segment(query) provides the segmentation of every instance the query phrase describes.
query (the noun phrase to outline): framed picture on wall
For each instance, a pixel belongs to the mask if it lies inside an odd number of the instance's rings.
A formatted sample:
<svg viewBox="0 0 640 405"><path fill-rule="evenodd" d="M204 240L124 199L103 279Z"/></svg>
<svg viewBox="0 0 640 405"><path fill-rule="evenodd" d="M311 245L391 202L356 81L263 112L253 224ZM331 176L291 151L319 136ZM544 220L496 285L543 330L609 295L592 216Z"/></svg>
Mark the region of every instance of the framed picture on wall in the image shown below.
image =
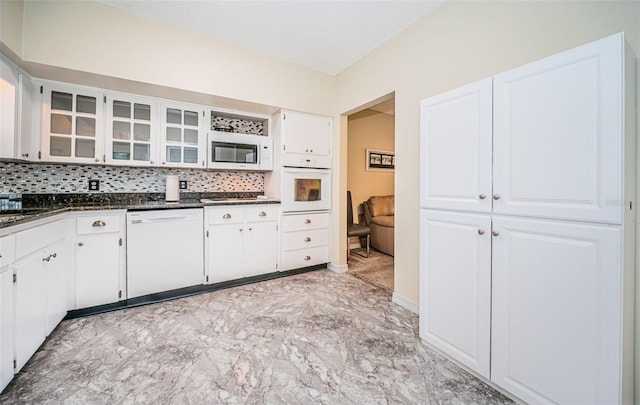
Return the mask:
<svg viewBox="0 0 640 405"><path fill-rule="evenodd" d="M395 153L388 151L383 151L371 149L366 149L366 171L385 171L389 172L394 171L395 165Z"/></svg>

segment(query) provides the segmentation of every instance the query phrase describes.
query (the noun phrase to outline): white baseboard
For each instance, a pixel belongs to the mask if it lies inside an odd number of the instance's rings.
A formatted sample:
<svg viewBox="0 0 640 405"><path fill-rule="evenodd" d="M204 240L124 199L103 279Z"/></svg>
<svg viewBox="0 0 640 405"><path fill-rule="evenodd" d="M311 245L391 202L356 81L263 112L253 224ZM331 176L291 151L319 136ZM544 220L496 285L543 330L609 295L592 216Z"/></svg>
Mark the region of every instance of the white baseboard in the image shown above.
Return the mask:
<svg viewBox="0 0 640 405"><path fill-rule="evenodd" d="M419 314L419 306L416 304L400 296L393 292L392 297L392 302L396 303L396 304L401 306L408 310L417 314Z"/></svg>
<svg viewBox="0 0 640 405"><path fill-rule="evenodd" d="M332 271L336 273L346 273L348 269L348 267L346 264L342 265L337 265L332 262L327 264L327 268Z"/></svg>

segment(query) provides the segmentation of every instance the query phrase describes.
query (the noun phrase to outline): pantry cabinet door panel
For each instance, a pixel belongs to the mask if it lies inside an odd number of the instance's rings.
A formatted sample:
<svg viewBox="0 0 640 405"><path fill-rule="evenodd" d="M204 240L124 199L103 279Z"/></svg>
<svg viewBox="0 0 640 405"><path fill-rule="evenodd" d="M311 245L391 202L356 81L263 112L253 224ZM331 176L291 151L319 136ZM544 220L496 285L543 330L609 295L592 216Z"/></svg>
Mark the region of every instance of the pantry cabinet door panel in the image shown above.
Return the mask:
<svg viewBox="0 0 640 405"><path fill-rule="evenodd" d="M493 192L500 196L493 204L494 213L614 223L622 223L622 145L622 95L621 36L613 36L515 69L494 77L494 147L493 162L494 183Z"/></svg>
<svg viewBox="0 0 640 405"><path fill-rule="evenodd" d="M491 119L492 103L492 79L488 78L422 101L421 106L421 208L430 208L491 213L491 153L492 123Z"/></svg>
<svg viewBox="0 0 640 405"><path fill-rule="evenodd" d="M528 403L620 403L621 281L621 231L619 227L539 220L511 219L507 217L494 217L493 230L499 234L493 237L491 380Z"/></svg>
<svg viewBox="0 0 640 405"><path fill-rule="evenodd" d="M421 210L420 286L420 336L426 342L434 346L483 376L489 379L490 360L491 264L491 218L487 215L454 213L438 211Z"/></svg>

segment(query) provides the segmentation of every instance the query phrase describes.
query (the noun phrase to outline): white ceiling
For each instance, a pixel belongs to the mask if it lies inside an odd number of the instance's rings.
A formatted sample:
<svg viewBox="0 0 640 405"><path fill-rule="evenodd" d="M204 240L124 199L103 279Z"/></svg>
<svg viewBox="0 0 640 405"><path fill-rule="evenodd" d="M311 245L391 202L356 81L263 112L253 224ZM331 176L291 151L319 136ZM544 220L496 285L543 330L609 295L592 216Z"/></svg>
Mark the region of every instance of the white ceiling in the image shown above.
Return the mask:
<svg viewBox="0 0 640 405"><path fill-rule="evenodd" d="M234 45L333 75L337 74L416 21L444 0L294 0L97 0L103 3L142 16L206 36L215 38Z"/></svg>

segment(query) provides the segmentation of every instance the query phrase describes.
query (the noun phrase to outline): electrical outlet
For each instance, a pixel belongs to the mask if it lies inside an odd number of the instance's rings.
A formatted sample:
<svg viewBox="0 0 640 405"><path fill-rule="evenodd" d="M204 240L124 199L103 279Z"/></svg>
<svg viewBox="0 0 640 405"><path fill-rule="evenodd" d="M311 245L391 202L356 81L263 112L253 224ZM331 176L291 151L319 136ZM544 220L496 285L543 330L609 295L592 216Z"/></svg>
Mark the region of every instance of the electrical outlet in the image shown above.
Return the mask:
<svg viewBox="0 0 640 405"><path fill-rule="evenodd" d="M99 191L99 185L100 181L98 180L89 180L89 184L88 187L89 191Z"/></svg>
<svg viewBox="0 0 640 405"><path fill-rule="evenodd" d="M187 181L185 180L180 180L179 183L179 189L182 190L186 190L187 188Z"/></svg>

